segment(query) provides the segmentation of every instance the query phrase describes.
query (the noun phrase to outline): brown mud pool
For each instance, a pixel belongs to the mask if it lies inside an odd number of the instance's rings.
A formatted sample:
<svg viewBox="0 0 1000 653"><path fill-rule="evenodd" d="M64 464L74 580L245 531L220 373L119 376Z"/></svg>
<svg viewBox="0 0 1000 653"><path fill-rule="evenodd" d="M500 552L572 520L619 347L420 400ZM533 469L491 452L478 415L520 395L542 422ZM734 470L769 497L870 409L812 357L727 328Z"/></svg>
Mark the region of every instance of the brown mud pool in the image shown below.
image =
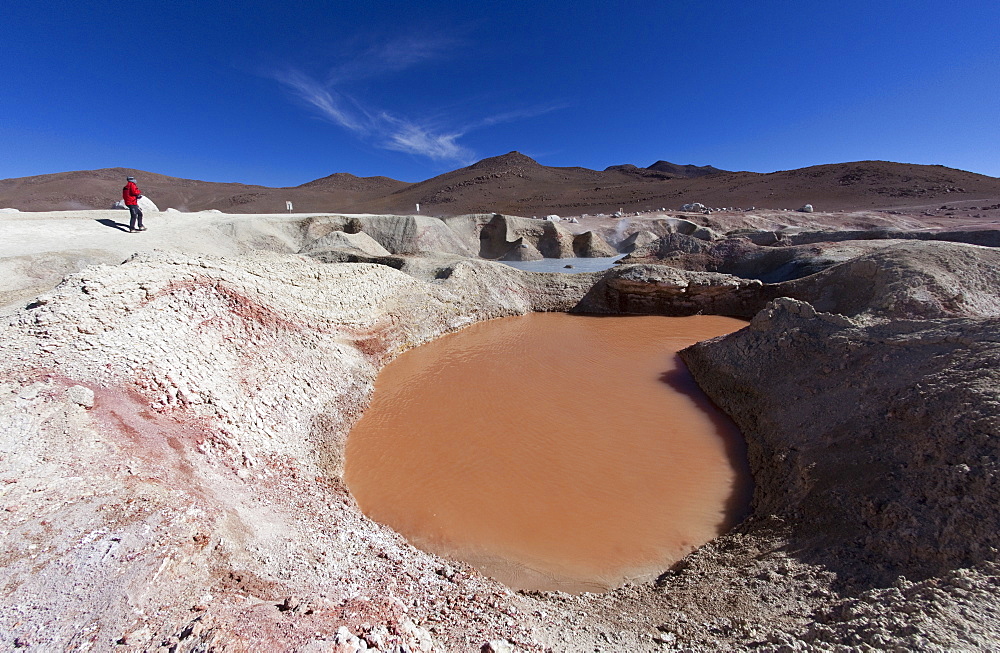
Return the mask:
<svg viewBox="0 0 1000 653"><path fill-rule="evenodd" d="M717 316L667 317L591 317L551 312L481 322L400 355L379 373L371 404L348 436L344 478L364 513L397 531L416 546L446 558L461 560L515 589L596 592L655 577L697 547L730 528L745 515L751 491L743 440L735 427L699 390L675 352L693 343L745 327L744 321Z"/></svg>

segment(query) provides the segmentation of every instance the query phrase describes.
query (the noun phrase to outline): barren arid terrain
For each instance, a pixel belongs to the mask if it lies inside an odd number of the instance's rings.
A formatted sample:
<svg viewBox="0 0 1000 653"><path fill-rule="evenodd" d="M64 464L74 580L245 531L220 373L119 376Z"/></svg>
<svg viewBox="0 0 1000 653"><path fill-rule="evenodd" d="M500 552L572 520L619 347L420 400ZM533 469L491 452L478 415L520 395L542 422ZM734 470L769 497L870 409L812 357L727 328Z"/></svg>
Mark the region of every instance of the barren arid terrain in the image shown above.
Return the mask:
<svg viewBox="0 0 1000 653"><path fill-rule="evenodd" d="M554 221L489 212L425 216L357 213L257 214L147 212L148 232L128 233L122 211L94 210L1 213L0 276L0 650L245 651L463 651L989 649L1000 636L997 565L1000 521L1000 195L966 188L947 204L930 191L905 203L895 195L868 209L866 194L851 208L803 212L744 206L612 216L595 204ZM647 583L633 583L605 593L515 592L461 563L425 553L362 514L342 481L345 439L368 404L378 370L402 351L478 321L533 311L662 315L721 314L751 320L738 332L691 346L680 354L700 385L743 431L755 487L749 518ZM617 254L628 255L609 271L574 274L521 272L494 260ZM682 180L683 184L708 183L709 175ZM688 192L684 201L716 202ZM172 205L144 188L163 209Z"/></svg>
<svg viewBox="0 0 1000 653"><path fill-rule="evenodd" d="M768 173L724 171L710 166L676 165L662 160L644 168L629 164L611 166L602 171L578 167L548 167L518 152L509 152L413 184L384 177L358 177L342 171L292 187L276 188L236 183L220 183L178 178L139 170L120 168L67 172L0 180L0 206L27 211L47 211L108 208L119 198L126 174L138 177L140 187L162 209L172 208L182 211L220 210L229 213L283 213L289 200L297 212L409 214L415 212L440 217L476 213L498 213L529 216L629 213L681 208L684 203L699 202L709 207L736 208L798 209L808 202L821 212L905 208L909 211L929 211L942 215L991 215L1000 220L1000 179L953 168L882 161L857 161Z"/></svg>

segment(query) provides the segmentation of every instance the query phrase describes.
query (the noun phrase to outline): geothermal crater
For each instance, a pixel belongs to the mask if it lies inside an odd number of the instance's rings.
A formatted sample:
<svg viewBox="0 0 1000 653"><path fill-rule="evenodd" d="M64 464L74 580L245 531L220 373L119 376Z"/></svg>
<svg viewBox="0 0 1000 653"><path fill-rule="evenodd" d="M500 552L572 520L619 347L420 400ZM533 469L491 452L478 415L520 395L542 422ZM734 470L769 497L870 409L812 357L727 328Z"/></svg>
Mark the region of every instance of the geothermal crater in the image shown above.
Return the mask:
<svg viewBox="0 0 1000 653"><path fill-rule="evenodd" d="M755 213L671 216L600 225L580 222L585 238L508 216L243 216L166 214L149 218L146 244L102 226L103 212L4 216L4 230L19 247L0 245L7 316L0 333L0 515L3 648L194 651L199 650L566 650L937 648L988 649L1000 634L996 578L1000 491L1000 256L989 233L915 229L919 215ZM368 408L378 370L406 350L484 320L538 312L675 316L710 314L750 319L745 329L687 347L680 354L701 389L734 420L745 438L754 488L748 518L649 579L600 593L515 591L464 565L415 548L395 532L365 517L342 481L346 435ZM598 238L615 247L633 246L629 264L583 274L527 273L475 256L526 257L534 251L560 255L603 254ZM899 220L891 239L866 236ZM405 477L402 462L388 470Z"/></svg>
<svg viewBox="0 0 1000 653"><path fill-rule="evenodd" d="M745 448L734 425L701 394L674 353L682 347L739 329L746 322L717 316L666 317L586 317L552 312L484 321L404 353L380 372L370 406L351 432L346 447L345 481L366 515L397 530L422 549L462 561L516 589L605 591L631 580L650 579L743 518L749 498Z"/></svg>

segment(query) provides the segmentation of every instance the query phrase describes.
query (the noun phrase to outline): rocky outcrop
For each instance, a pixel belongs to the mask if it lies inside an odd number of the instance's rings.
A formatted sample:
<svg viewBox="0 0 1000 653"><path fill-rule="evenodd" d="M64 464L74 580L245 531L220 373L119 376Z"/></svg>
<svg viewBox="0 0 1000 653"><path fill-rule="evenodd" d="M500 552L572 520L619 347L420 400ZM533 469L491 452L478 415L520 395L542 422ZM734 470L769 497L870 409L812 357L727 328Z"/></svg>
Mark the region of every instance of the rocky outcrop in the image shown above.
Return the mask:
<svg viewBox="0 0 1000 653"><path fill-rule="evenodd" d="M574 256L574 235L558 223L497 214L481 229L479 256L488 259L503 259L511 255L513 249L520 248L522 244L528 244L540 252L544 258L566 258ZM507 260L522 260L517 258Z"/></svg>
<svg viewBox="0 0 1000 653"><path fill-rule="evenodd" d="M942 231L925 234L920 234L919 239L924 240L937 240L1000 248L1000 230L974 230L952 231Z"/></svg>
<svg viewBox="0 0 1000 653"><path fill-rule="evenodd" d="M787 226L776 230L760 230L749 228L734 229L726 232L725 237L742 237L750 240L755 244L764 246L775 245L787 246L850 241L896 240L945 241L993 247L1000 247L1000 230L958 230L952 231L940 230L930 231L926 230L916 231L893 227L854 229L805 228Z"/></svg>
<svg viewBox="0 0 1000 653"><path fill-rule="evenodd" d="M524 237L520 237L512 243L510 249L498 260L511 261L529 261L540 260L544 258L543 254L539 251L531 241L526 241Z"/></svg>
<svg viewBox="0 0 1000 653"><path fill-rule="evenodd" d="M638 248L621 262L656 262L690 270L725 273L748 279L756 279L766 283L778 283L811 275L837 264L898 242L885 240L875 241L852 241L841 243L823 243L805 246L769 247L756 245L749 239L741 236L708 243L689 236L675 234L660 239L644 248Z"/></svg>
<svg viewBox="0 0 1000 653"><path fill-rule="evenodd" d="M635 247L629 255L622 259L622 264L627 264L658 261L663 260L676 252L691 254L703 254L712 248L704 241L685 234L672 233L648 242L644 245ZM680 265L676 267L684 267Z"/></svg>
<svg viewBox="0 0 1000 653"><path fill-rule="evenodd" d="M373 238L364 232L350 233L342 231L333 231L324 236L309 242L301 252L307 254L313 254L324 251L333 250L349 250L373 257L388 256L392 253L385 248Z"/></svg>
<svg viewBox="0 0 1000 653"><path fill-rule="evenodd" d="M787 296L812 303L820 311L845 315L864 322L883 319L923 319L963 316L1000 317L1000 250L948 242L891 241L831 243L823 247L807 246L780 248L759 247L741 238L710 244L677 234L657 240L658 246L671 251L654 265L627 264L632 257L622 259L622 268L635 270L627 274L628 282L615 280L614 273L600 283L613 294L609 306L637 306L638 298L663 297L663 283L655 279L670 279L667 286L687 287L682 273L697 272L725 286L741 288L736 305L726 304L729 315L752 316L769 300ZM766 282L770 279L792 277L792 281ZM648 309L656 313L667 308ZM626 312L646 312L645 308ZM703 312L716 312L706 307ZM742 290L753 288L752 294Z"/></svg>
<svg viewBox="0 0 1000 653"><path fill-rule="evenodd" d="M743 233L713 242L708 242L680 234L670 234L635 249L621 260L621 264L640 263L659 263L688 270L725 273L748 279L756 279L766 283L778 283L808 277L843 263L872 254L884 249L910 245L906 252L942 251L957 252L963 250L951 248L942 240L915 241L903 237L897 238L834 239L828 241L803 239L812 244L789 245L792 238L775 239L775 232ZM922 261L904 265L910 269L924 265ZM983 252L984 260L993 260L995 253ZM903 232L879 232L885 235L894 234L901 237ZM845 298L850 293L837 293ZM901 257L909 261L908 254ZM804 236L815 236L814 232ZM769 246L778 243L782 246Z"/></svg>
<svg viewBox="0 0 1000 653"><path fill-rule="evenodd" d="M946 242L897 242L890 245L840 263L813 275L773 286L774 293L810 302L820 311L840 314L864 321L883 319L924 319L965 316L1000 317L1000 250Z"/></svg>
<svg viewBox="0 0 1000 653"><path fill-rule="evenodd" d="M142 196L137 201L137 205L142 211L159 212L157 205L150 199L146 196ZM124 200L118 200L110 207L114 209L127 209Z"/></svg>
<svg viewBox="0 0 1000 653"><path fill-rule="evenodd" d="M677 216L642 221L642 226L660 236L666 236L672 234L681 234L708 241L723 237L711 228Z"/></svg>
<svg viewBox="0 0 1000 653"><path fill-rule="evenodd" d="M477 214L468 214L456 216L446 216L440 219L458 236L471 252L478 253L480 249L480 235L482 228L492 220L495 214L491 213L481 213Z"/></svg>
<svg viewBox="0 0 1000 653"><path fill-rule="evenodd" d="M759 281L741 279L729 275L679 270L668 266L646 265L620 266L608 272L593 286L573 310L577 312L603 314L644 314L682 316L704 313L749 318L762 308L769 298L767 289Z"/></svg>
<svg viewBox="0 0 1000 653"><path fill-rule="evenodd" d="M573 251L575 256L580 258L611 257L618 255L618 251L607 243L603 238L591 231L589 231L573 236Z"/></svg>
<svg viewBox="0 0 1000 653"><path fill-rule="evenodd" d="M644 246L661 237L673 234L681 234L702 240L717 240L723 237L713 229L698 224L682 218L672 217L645 219L640 221L629 218L623 218L613 227L605 227L599 230L600 235L609 243L618 248L619 252L629 253L635 249L636 237L640 240L639 246ZM638 233L653 234L651 240L647 235L637 236Z"/></svg>
<svg viewBox="0 0 1000 653"><path fill-rule="evenodd" d="M787 520L799 543L796 555L831 568L857 582L888 583L901 574L916 580L992 560L1000 542L1000 515L994 509L1000 497L1000 320L967 318L883 322L865 328L839 315L818 313L810 304L779 298L752 320L749 329L686 349L681 354L698 381L715 402L737 421L747 440L756 487L753 511Z"/></svg>
<svg viewBox="0 0 1000 653"><path fill-rule="evenodd" d="M469 256L474 255L465 242L440 219L426 216L395 216L362 215L358 216L327 216L304 219L306 239L319 239L334 231L341 231L349 233L365 232L392 254L407 255L431 252L454 254Z"/></svg>
<svg viewBox="0 0 1000 653"><path fill-rule="evenodd" d="M638 231L631 234L619 243L618 250L622 253L629 254L636 250L652 243L657 240L658 236L650 231Z"/></svg>

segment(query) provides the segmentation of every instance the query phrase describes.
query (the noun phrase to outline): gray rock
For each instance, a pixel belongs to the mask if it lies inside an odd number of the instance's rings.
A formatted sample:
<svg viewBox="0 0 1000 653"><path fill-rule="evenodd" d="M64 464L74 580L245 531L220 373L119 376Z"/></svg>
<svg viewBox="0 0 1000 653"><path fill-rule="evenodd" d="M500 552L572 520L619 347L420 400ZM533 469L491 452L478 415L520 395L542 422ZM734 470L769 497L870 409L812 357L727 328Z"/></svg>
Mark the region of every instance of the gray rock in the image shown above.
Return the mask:
<svg viewBox="0 0 1000 653"><path fill-rule="evenodd" d="M342 249L355 250L369 256L389 256L391 253L377 241L365 232L349 233L342 231L334 231L312 241L300 251L309 254L321 251Z"/></svg>
<svg viewBox="0 0 1000 653"><path fill-rule="evenodd" d="M782 517L800 543L795 557L837 571L838 578L884 586L900 577L922 578L994 559L1000 523L1000 483L995 462L1000 458L1000 425L995 416L984 418L983 410L995 411L1000 399L1000 350L994 319L970 317L923 320L881 320L866 326L796 300L778 299L747 329L682 350L681 356L707 394L735 420L747 437L751 469L756 483L754 506L757 513ZM882 315L906 318L911 309L902 304ZM844 482L844 469L851 469L851 482ZM858 285L867 278L857 269Z"/></svg>
<svg viewBox="0 0 1000 653"><path fill-rule="evenodd" d="M159 212L158 207L145 195L138 199L137 204L140 209L144 212ZM109 208L116 209L127 209L124 200L118 200Z"/></svg>
<svg viewBox="0 0 1000 653"><path fill-rule="evenodd" d="M605 257L610 257L618 255L618 251L610 245L602 238L592 231L588 231L573 237L573 251L576 256L582 258Z"/></svg>
<svg viewBox="0 0 1000 653"><path fill-rule="evenodd" d="M95 397L94 392L90 389L80 385L75 385L66 390L66 396L68 400L89 409L93 407Z"/></svg>
<svg viewBox="0 0 1000 653"><path fill-rule="evenodd" d="M405 255L433 252L456 254L467 256L474 255L467 242L441 219L425 216L361 215L363 216L324 216L306 220L306 239L320 238L335 230L351 234L364 232L392 254Z"/></svg>
<svg viewBox="0 0 1000 653"><path fill-rule="evenodd" d="M527 261L540 260L546 257L530 242L526 242L523 238L520 238L511 245L511 249L498 260L513 261Z"/></svg>
<svg viewBox="0 0 1000 653"><path fill-rule="evenodd" d="M575 256L574 249L574 235L563 226L553 222L496 214L480 231L480 256L489 259L526 260L532 259L512 259L506 258L511 249L519 247L521 243L528 243L545 258L566 258Z"/></svg>
<svg viewBox="0 0 1000 653"><path fill-rule="evenodd" d="M710 228L706 227L699 227L690 234L692 237L708 241L712 241L720 239L724 237Z"/></svg>
<svg viewBox="0 0 1000 653"><path fill-rule="evenodd" d="M626 254L633 252L636 248L648 245L656 241L659 236L649 231L640 231L632 234L625 238L619 245L619 251Z"/></svg>
<svg viewBox="0 0 1000 653"><path fill-rule="evenodd" d="M707 210L705 205L699 202L695 202L682 205L680 208L681 211L690 212L703 212Z"/></svg>

